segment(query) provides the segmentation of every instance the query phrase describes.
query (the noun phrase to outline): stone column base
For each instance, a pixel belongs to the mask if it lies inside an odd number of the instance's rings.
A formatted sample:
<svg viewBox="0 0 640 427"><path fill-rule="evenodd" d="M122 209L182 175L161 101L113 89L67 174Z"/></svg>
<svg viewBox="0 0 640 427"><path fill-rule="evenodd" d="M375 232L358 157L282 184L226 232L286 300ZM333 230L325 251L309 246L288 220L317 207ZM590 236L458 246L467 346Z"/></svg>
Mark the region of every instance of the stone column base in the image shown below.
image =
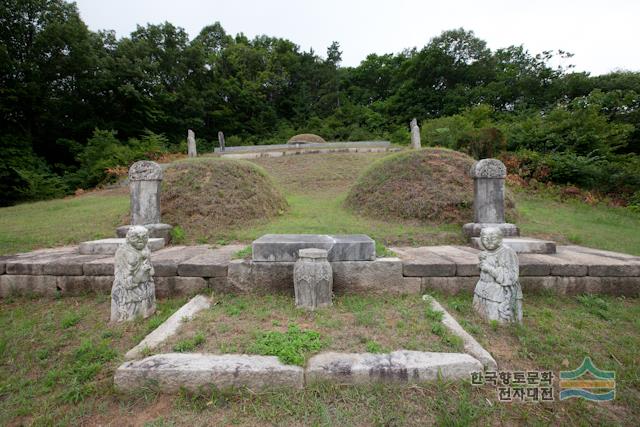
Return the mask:
<svg viewBox="0 0 640 427"><path fill-rule="evenodd" d="M463 231L464 235L470 238L473 237L479 237L480 233L483 228L491 227L495 227L499 228L502 232L504 237L517 237L520 235L518 227L516 225L509 223L468 223L463 226Z"/></svg>
<svg viewBox="0 0 640 427"><path fill-rule="evenodd" d="M165 240L165 244L169 244L171 240L171 231L173 227L168 224L158 223L156 224L145 224L144 226L148 229L150 238L161 238ZM121 226L116 229L116 233L119 238L123 238L127 236L126 235L131 225L124 225L126 226Z"/></svg>

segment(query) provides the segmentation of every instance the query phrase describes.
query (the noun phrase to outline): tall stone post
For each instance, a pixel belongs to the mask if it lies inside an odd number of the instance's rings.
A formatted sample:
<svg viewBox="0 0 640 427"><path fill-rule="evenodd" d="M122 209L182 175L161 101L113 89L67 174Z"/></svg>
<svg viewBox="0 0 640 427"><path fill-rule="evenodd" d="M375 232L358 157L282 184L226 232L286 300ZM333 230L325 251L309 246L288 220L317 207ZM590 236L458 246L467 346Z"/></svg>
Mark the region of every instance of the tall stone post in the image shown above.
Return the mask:
<svg viewBox="0 0 640 427"><path fill-rule="evenodd" d="M220 131L218 132L218 136L220 151L223 152L225 151L225 140L224 135L222 131Z"/></svg>
<svg viewBox="0 0 640 427"><path fill-rule="evenodd" d="M417 119L413 118L410 123L411 139L411 146L413 149L417 149L421 148L420 128L417 124Z"/></svg>
<svg viewBox="0 0 640 427"><path fill-rule="evenodd" d="M190 129L188 131L187 141L188 149L188 157L197 157L197 152L195 136L194 132Z"/></svg>
<svg viewBox="0 0 640 427"><path fill-rule="evenodd" d="M130 167L129 172L130 203L131 215L131 225L118 227L117 235L124 238L131 227L141 225L146 227L149 231L150 237L162 237L168 244L171 227L170 225L161 223L160 197L161 185L163 177L163 173L162 169L158 163L150 161L140 161L135 163Z"/></svg>
<svg viewBox="0 0 640 427"><path fill-rule="evenodd" d="M474 223L464 224L463 233L469 237L478 237L483 228L491 227L495 227L499 228L505 237L515 236L519 236L519 229L513 224L505 223L505 180L507 173L505 165L499 160L495 159L484 159L475 163L470 170L470 174L474 181Z"/></svg>

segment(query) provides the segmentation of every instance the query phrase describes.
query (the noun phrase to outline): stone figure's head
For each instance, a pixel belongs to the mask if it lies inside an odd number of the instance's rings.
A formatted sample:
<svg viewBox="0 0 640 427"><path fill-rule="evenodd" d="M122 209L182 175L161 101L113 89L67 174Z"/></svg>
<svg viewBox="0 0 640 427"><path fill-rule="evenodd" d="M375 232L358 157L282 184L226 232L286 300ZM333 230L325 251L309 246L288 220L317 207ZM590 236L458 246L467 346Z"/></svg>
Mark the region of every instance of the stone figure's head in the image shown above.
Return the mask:
<svg viewBox="0 0 640 427"><path fill-rule="evenodd" d="M138 250L144 249L147 244L149 236L147 228L143 226L133 226L129 228L126 236L126 240L128 244Z"/></svg>
<svg viewBox="0 0 640 427"><path fill-rule="evenodd" d="M480 238L481 246L489 251L493 251L497 249L502 245L503 233L499 228L495 227L488 227L481 230Z"/></svg>

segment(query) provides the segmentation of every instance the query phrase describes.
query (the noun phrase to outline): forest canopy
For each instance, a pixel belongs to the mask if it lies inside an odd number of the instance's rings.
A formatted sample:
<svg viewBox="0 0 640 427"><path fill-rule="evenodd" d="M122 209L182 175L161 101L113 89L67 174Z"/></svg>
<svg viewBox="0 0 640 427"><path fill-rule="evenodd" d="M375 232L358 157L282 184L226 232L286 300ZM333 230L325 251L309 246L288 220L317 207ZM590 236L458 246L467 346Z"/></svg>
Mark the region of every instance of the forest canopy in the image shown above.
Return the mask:
<svg viewBox="0 0 640 427"><path fill-rule="evenodd" d="M142 158L154 158L166 152L183 150L187 128L195 130L200 150L210 150L219 130L225 133L228 145L284 143L297 133L315 133L327 140L386 139L403 145L409 142L408 122L415 116L422 128L422 144L446 146L479 157L509 152L517 156L519 170L539 178L617 193L629 200L640 199L640 72L618 71L599 76L550 65L557 58L569 63L571 55L561 50L533 53L518 45L492 50L472 32L461 28L446 31L417 48L382 55L371 54L356 67L342 67L340 45L334 41L323 55L303 50L292 41L262 35L249 40L244 34L229 35L218 21L206 26L193 38L170 22L140 26L128 36L117 39L113 31L91 32L80 18L76 5L62 0L5 0L0 7L0 144L4 150L0 162L0 205L63 195L108 181L109 171Z"/></svg>

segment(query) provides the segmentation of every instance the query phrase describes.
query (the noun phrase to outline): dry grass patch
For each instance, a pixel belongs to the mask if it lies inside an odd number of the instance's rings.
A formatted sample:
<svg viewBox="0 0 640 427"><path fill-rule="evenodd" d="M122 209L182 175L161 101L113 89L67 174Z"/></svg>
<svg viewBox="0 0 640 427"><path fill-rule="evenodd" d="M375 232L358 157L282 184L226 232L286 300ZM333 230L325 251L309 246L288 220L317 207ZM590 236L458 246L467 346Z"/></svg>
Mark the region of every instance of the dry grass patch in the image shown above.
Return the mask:
<svg viewBox="0 0 640 427"><path fill-rule="evenodd" d="M357 212L371 217L386 218L416 219L430 223L460 223L472 221L473 215L473 184L468 172L475 161L466 154L442 148L427 148L420 150L411 151L390 155L376 162L364 171L347 196L346 205ZM509 199L508 208L513 208L513 201Z"/></svg>
<svg viewBox="0 0 640 427"><path fill-rule="evenodd" d="M172 164L165 171L162 193L162 221L178 226L186 232L187 241L198 241L226 227L240 227L248 225L253 221L268 219L283 213L287 206L287 202L266 173L260 168L249 162L214 158L207 158L180 161Z"/></svg>
<svg viewBox="0 0 640 427"><path fill-rule="evenodd" d="M420 298L415 296L342 296L334 298L334 306L313 312L295 308L293 297L278 295L257 296L253 295L215 295L212 309L199 313L195 319L183 325L179 333L154 352L159 353L179 351L187 345L187 351L194 351L218 354L231 353L252 353L269 354L260 349L264 347L265 335L274 333L280 338L284 334L292 335L294 339L302 337L301 333L318 334L322 345L314 351L306 352L305 358L320 351L355 352L369 352L378 353L404 349L410 350L454 352L461 351L461 344L457 337L450 335L441 323L441 318L432 312ZM187 344L197 342L197 347Z"/></svg>

